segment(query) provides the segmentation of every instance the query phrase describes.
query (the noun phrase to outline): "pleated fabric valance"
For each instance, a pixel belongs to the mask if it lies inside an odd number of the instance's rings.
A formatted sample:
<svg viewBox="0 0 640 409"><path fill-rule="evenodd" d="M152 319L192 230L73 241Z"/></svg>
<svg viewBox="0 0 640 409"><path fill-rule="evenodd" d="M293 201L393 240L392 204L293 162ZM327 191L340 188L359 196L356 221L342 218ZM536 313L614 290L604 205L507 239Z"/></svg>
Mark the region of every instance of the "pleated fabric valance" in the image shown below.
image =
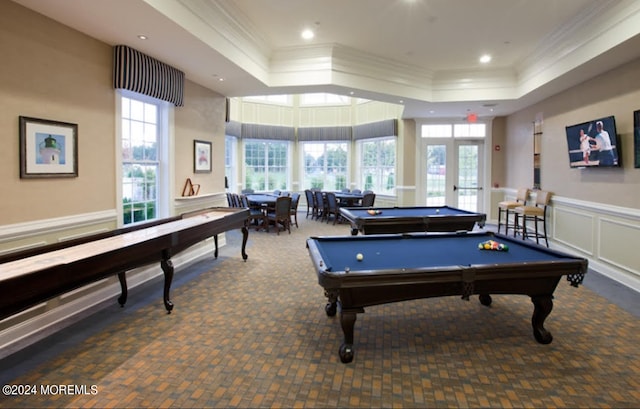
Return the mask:
<svg viewBox="0 0 640 409"><path fill-rule="evenodd" d="M241 126L241 137L247 139L259 139L282 140L288 140L292 141L295 140L295 128L291 127L262 125L258 124L247 124L243 123Z"/></svg>
<svg viewBox="0 0 640 409"><path fill-rule="evenodd" d="M173 103L176 106L183 106L184 83L185 77L184 73L166 64L127 46L117 44L114 48L114 89L125 89Z"/></svg>
<svg viewBox="0 0 640 409"><path fill-rule="evenodd" d="M352 127L348 126L343 126L339 127L314 127L298 128L298 141L332 141L339 140L348 141L352 139Z"/></svg>
<svg viewBox="0 0 640 409"><path fill-rule="evenodd" d="M354 140L370 138L390 136L397 136L397 128L398 128L396 119L391 119L382 121L359 125L353 127L353 138Z"/></svg>
<svg viewBox="0 0 640 409"><path fill-rule="evenodd" d="M242 136L242 125L240 122L234 121L230 121L225 124L225 135L232 136L239 138Z"/></svg>

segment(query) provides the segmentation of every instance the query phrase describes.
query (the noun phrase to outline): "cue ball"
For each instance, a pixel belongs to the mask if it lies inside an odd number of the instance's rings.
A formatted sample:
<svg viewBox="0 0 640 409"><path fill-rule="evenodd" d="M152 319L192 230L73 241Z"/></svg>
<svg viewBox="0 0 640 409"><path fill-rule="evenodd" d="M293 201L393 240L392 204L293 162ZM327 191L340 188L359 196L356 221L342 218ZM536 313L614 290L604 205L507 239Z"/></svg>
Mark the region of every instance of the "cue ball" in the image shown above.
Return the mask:
<svg viewBox="0 0 640 409"><path fill-rule="evenodd" d="M436 214L439 214L439 209L436 209Z"/></svg>
<svg viewBox="0 0 640 409"><path fill-rule="evenodd" d="M358 253L356 256L356 258L358 261L362 261L364 257L362 253Z"/></svg>

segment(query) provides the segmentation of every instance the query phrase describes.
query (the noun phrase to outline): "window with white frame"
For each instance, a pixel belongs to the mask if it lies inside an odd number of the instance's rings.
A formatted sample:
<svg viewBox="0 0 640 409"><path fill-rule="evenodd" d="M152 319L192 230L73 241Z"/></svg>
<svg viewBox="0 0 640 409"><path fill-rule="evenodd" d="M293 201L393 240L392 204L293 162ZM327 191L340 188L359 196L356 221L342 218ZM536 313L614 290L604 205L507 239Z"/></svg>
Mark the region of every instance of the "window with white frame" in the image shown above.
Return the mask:
<svg viewBox="0 0 640 409"><path fill-rule="evenodd" d="M393 136L373 139L363 139L357 141L359 170L358 175L360 179L358 188L362 190L372 190L378 194L395 195L396 173L396 152L397 138Z"/></svg>
<svg viewBox="0 0 640 409"><path fill-rule="evenodd" d="M333 105L331 106L349 105L351 102L351 98L346 96L328 93L310 93L300 95L300 106Z"/></svg>
<svg viewBox="0 0 640 409"><path fill-rule="evenodd" d="M340 190L348 187L348 142L315 142L301 142L303 166L302 185L303 189Z"/></svg>
<svg viewBox="0 0 640 409"><path fill-rule="evenodd" d="M121 182L122 224L131 224L167 216L168 196L167 186L168 172L167 160L168 150L168 134L166 118L169 104L149 97L134 93L122 91L120 95L119 108L120 112L121 168Z"/></svg>
<svg viewBox="0 0 640 409"><path fill-rule="evenodd" d="M291 171L290 160L290 141L247 139L244 142L245 179L244 187L259 191L288 190L289 182L289 176Z"/></svg>
<svg viewBox="0 0 640 409"><path fill-rule="evenodd" d="M486 123L460 123L458 124L424 124L421 128L421 137L426 138L486 138Z"/></svg>
<svg viewBox="0 0 640 409"><path fill-rule="evenodd" d="M237 152L238 138L233 136L226 135L225 140L225 173L226 181L229 185L225 187L231 188L231 192L236 190L231 187L235 187L237 183L238 177L237 168L238 170L237 161Z"/></svg>
<svg viewBox="0 0 640 409"><path fill-rule="evenodd" d="M277 105L290 106L292 105L292 95L263 95L261 96L247 96L242 98L243 100L255 102L273 104Z"/></svg>

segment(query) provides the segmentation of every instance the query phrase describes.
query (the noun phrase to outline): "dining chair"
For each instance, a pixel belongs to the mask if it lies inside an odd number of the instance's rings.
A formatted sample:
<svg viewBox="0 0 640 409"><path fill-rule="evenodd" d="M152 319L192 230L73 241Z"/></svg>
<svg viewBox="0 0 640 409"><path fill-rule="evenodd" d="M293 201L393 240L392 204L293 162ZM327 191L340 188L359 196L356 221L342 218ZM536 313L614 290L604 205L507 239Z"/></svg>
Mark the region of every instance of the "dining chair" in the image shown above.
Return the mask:
<svg viewBox="0 0 640 409"><path fill-rule="evenodd" d="M368 193L363 196L363 198L361 204L362 207L372 207L374 206L375 198L376 197L375 193Z"/></svg>
<svg viewBox="0 0 640 409"><path fill-rule="evenodd" d="M291 233L290 227L291 223L291 217L290 213L291 207L291 197L287 196L281 196L276 199L275 208L274 206L273 210L269 210L266 217L267 221L267 230L268 232L270 222L273 222L277 230L278 236L280 231L280 226L282 225L284 229L288 230L289 234Z"/></svg>
<svg viewBox="0 0 640 409"><path fill-rule="evenodd" d="M328 224L330 215L334 215L334 219L333 224L335 225L340 216L339 208L336 197L335 193L331 192L327 192L325 195L326 203L326 218Z"/></svg>
<svg viewBox="0 0 640 409"><path fill-rule="evenodd" d="M262 227L267 227L266 216L262 209L257 208L251 206L248 199L246 195L240 195L240 199L241 207L249 208L249 216L247 217L246 226L254 225L257 231Z"/></svg>
<svg viewBox="0 0 640 409"><path fill-rule="evenodd" d="M307 203L307 211L306 218L308 218L310 214L311 215L313 220L313 218L315 214L316 206L314 205L315 197L314 199L314 194L310 189L306 189L305 191L305 195Z"/></svg>
<svg viewBox="0 0 640 409"><path fill-rule="evenodd" d="M321 219L319 220L323 220L326 216L326 204L324 196L324 192L318 190L314 192L315 203L316 205L316 220Z"/></svg>
<svg viewBox="0 0 640 409"><path fill-rule="evenodd" d="M298 228L297 215L299 202L300 198L300 194L297 192L295 192L291 194L291 203L290 214L297 228Z"/></svg>

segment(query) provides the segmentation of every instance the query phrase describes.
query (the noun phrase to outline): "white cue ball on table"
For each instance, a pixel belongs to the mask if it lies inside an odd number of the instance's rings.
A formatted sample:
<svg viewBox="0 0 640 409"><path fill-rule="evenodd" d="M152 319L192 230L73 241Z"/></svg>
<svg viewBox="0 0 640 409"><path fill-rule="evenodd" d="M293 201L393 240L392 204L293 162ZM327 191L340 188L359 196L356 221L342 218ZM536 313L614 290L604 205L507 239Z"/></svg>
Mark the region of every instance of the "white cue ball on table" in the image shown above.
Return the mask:
<svg viewBox="0 0 640 409"><path fill-rule="evenodd" d="M439 209L436 209L436 214L439 214Z"/></svg>
<svg viewBox="0 0 640 409"><path fill-rule="evenodd" d="M358 253L356 256L356 258L358 261L362 261L364 257L362 253Z"/></svg>

